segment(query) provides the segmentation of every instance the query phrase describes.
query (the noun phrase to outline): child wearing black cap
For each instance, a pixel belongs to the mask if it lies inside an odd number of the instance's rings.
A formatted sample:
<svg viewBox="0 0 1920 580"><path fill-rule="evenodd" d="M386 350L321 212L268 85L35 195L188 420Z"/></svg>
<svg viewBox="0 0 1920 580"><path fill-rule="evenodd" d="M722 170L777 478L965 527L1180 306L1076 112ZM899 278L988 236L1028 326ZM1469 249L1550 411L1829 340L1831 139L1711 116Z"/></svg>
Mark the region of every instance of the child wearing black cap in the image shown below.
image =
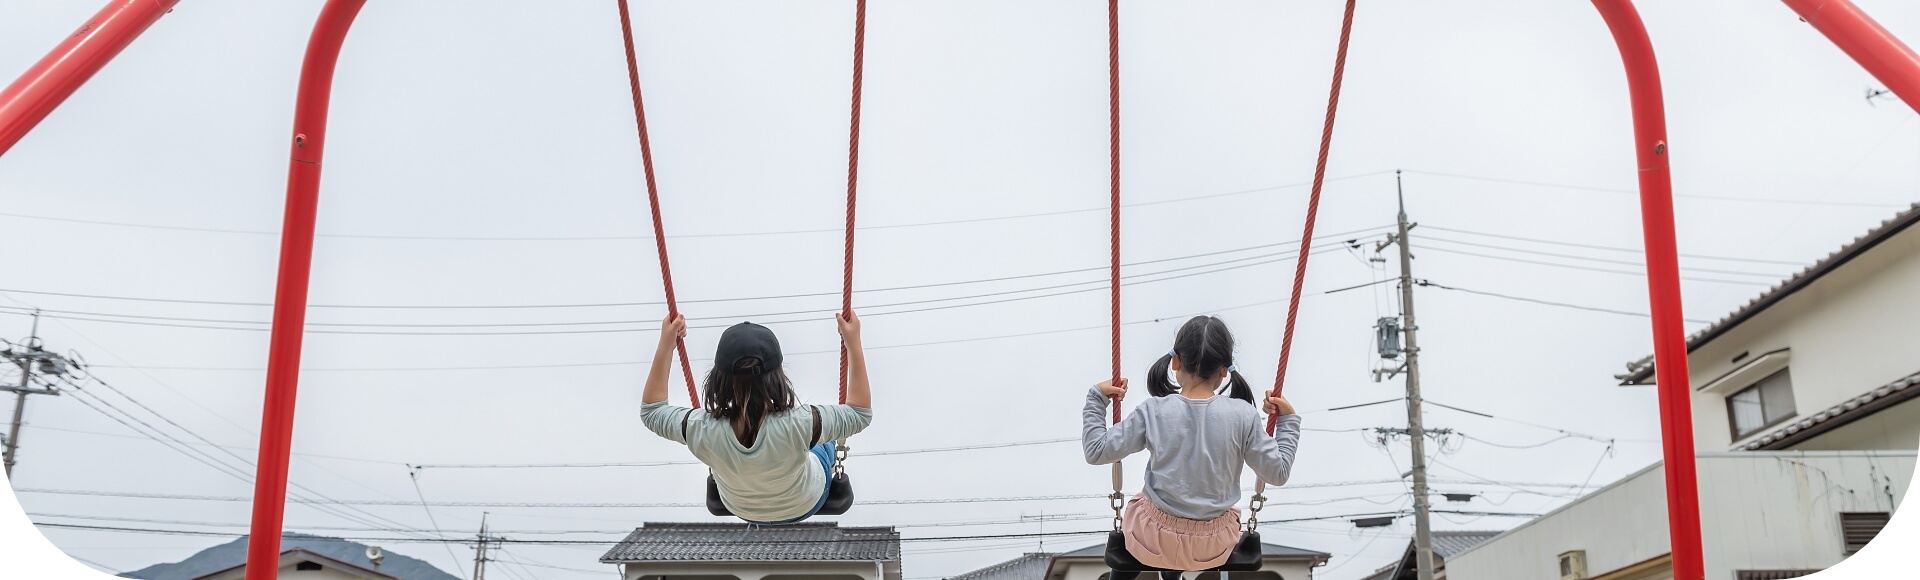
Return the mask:
<svg viewBox="0 0 1920 580"><path fill-rule="evenodd" d="M776 336L765 326L744 322L728 328L720 338L714 366L705 379L701 410L668 405L668 380L677 339L685 336L686 320L678 316L665 320L642 396L642 419L647 428L664 438L687 445L692 453L710 468L724 504L735 516L754 523L794 523L816 514L826 503L837 441L862 431L872 421L871 399L858 318L850 313L835 318L848 353L849 372L845 405L800 405L781 364L783 358Z"/></svg>

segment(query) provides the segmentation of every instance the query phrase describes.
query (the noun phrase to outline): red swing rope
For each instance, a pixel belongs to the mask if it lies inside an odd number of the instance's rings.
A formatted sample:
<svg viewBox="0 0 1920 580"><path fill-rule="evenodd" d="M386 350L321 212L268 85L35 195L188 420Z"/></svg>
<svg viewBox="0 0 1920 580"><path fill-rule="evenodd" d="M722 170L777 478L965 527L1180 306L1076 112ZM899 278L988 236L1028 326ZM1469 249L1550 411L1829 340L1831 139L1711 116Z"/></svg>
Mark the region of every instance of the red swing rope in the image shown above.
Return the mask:
<svg viewBox="0 0 1920 580"><path fill-rule="evenodd" d="M842 316L852 315L851 303L852 299L859 143L863 69L864 31L866 0L857 0L854 37L846 205L843 271ZM840 350L839 403L846 404L849 376L849 353L843 341Z"/></svg>
<svg viewBox="0 0 1920 580"><path fill-rule="evenodd" d="M618 0L618 4L632 99L637 128L654 235L665 293L669 320L679 314L674 292L662 219L658 192L652 158L636 57L628 0ZM694 381L689 358L682 339L676 338L676 349L681 369L691 399L691 407L697 409L701 407L701 399Z"/></svg>
<svg viewBox="0 0 1920 580"><path fill-rule="evenodd" d="M1348 0L1346 4L1327 107L1301 243L1291 290L1291 294L1274 386L1268 397L1277 397L1281 395L1287 370L1304 280L1306 274L1312 237L1316 221L1342 83L1355 7L1355 0ZM1266 428L1268 435L1273 434L1279 416L1269 416Z"/></svg>
<svg viewBox="0 0 1920 580"><path fill-rule="evenodd" d="M1110 143L1110 293L1111 363L1112 379L1117 383L1121 377L1121 318L1120 285L1121 271L1120 236L1121 216L1120 193L1121 176L1120 153L1119 29L1118 0L1109 0L1109 11ZM1114 396L1112 402L1112 421L1116 424L1121 421L1120 397Z"/></svg>
<svg viewBox="0 0 1920 580"><path fill-rule="evenodd" d="M1111 359L1112 379L1116 385L1121 377L1120 229L1121 224L1120 187L1121 172L1120 158L1119 28L1118 0L1108 0L1110 119L1110 289ZM1111 469L1112 492L1109 498L1111 507L1114 511L1114 529L1121 529L1124 496L1122 490L1124 479L1122 462L1115 461ZM1121 420L1121 395L1111 397L1112 422L1117 425Z"/></svg>

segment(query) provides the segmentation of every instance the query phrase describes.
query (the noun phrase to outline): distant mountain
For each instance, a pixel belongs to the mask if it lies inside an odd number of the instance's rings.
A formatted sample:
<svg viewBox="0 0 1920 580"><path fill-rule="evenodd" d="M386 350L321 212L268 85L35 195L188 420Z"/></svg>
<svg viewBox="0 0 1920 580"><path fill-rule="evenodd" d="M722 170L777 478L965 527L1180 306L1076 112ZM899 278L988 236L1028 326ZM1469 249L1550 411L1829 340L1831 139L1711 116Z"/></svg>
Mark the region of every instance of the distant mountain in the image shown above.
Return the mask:
<svg viewBox="0 0 1920 580"><path fill-rule="evenodd" d="M242 536L232 542L209 548L176 563L158 564L122 574L121 577L148 580L188 580L243 564L246 559L248 536ZM365 556L366 545L342 539L294 533L285 533L281 543L282 551L295 548L301 548L345 562L371 569L376 568ZM421 560L386 550L383 561L378 570L405 580L461 580L455 576L447 573Z"/></svg>

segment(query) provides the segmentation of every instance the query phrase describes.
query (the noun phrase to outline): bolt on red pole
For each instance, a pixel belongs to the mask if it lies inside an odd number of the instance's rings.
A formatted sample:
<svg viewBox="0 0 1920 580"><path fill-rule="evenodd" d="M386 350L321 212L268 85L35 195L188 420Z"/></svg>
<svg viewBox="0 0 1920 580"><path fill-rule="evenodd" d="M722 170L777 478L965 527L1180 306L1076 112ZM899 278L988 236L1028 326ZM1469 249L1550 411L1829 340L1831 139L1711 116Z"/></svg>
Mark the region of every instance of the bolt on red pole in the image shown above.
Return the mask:
<svg viewBox="0 0 1920 580"><path fill-rule="evenodd" d="M1662 92L1656 58L1643 24L1631 0L1593 0L1616 40L1626 70L1631 101L1652 323L1657 388L1660 404L1664 466L1674 580L1702 580L1704 576L1697 481L1691 414L1688 362L1685 340Z"/></svg>
<svg viewBox="0 0 1920 580"><path fill-rule="evenodd" d="M1917 112L1920 112L1920 56L1848 0L1782 0L1807 22L1829 39Z"/></svg>
<svg viewBox="0 0 1920 580"><path fill-rule="evenodd" d="M322 9L309 40L300 75L291 145L288 187L271 332L251 528L244 580L273 580L277 575L304 324L307 302L326 122L333 74L344 38L366 0L329 0Z"/></svg>
<svg viewBox="0 0 1920 580"><path fill-rule="evenodd" d="M0 93L0 155L4 155L19 140L142 33L177 4L180 0L113 0Z"/></svg>

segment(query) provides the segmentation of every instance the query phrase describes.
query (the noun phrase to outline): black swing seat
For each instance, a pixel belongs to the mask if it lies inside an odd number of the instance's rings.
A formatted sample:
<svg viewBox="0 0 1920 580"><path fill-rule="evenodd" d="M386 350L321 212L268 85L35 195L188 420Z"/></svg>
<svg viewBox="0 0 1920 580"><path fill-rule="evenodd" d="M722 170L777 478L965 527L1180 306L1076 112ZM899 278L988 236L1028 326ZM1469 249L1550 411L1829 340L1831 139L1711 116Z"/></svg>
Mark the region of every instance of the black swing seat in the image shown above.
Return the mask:
<svg viewBox="0 0 1920 580"><path fill-rule="evenodd" d="M843 473L834 476L830 482L826 500L822 507L815 515L839 516L844 514L854 505L854 494L849 478ZM722 500L717 483L711 474L707 480L706 505L711 514L717 516L734 516Z"/></svg>
<svg viewBox="0 0 1920 580"><path fill-rule="evenodd" d="M1230 554L1226 562L1221 565L1204 571L1223 572L1249 572L1261 570L1263 550L1259 532L1255 531L1245 532ZM1111 531L1107 541L1104 559L1107 567L1115 571L1140 572L1150 572L1173 571L1143 565L1128 551L1124 535L1120 530Z"/></svg>

